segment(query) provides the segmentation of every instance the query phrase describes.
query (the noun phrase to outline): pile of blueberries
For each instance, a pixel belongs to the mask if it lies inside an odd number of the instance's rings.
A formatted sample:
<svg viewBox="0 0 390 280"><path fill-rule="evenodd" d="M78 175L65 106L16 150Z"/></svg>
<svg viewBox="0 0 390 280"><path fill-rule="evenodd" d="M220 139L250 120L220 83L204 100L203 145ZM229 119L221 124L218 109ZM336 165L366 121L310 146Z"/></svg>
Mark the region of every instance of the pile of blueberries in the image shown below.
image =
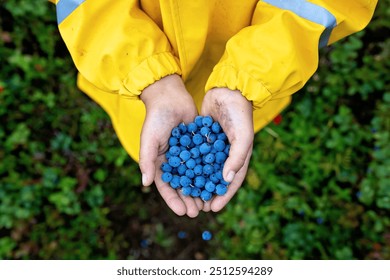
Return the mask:
<svg viewBox="0 0 390 280"><path fill-rule="evenodd" d="M229 154L230 146L226 135L223 131L219 123L214 121L211 116L196 116L194 121L186 125L183 123L173 129L169 142L169 149L166 153L166 157L167 161L162 163L161 168L163 182L168 183L174 189L180 189L184 196L199 197L204 201L209 201L213 195L223 195L227 192L228 184L223 178L222 173L224 164Z"/></svg>

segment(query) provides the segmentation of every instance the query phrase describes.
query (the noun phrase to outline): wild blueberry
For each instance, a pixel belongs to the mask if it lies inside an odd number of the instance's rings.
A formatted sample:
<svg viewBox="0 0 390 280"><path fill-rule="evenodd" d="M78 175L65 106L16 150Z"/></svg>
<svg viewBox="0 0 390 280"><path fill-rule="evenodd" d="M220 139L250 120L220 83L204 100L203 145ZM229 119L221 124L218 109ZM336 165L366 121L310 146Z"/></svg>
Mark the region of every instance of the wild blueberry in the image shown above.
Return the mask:
<svg viewBox="0 0 390 280"><path fill-rule="evenodd" d="M183 164L180 164L177 168L177 173L180 175L184 175L187 169L187 166Z"/></svg>
<svg viewBox="0 0 390 280"><path fill-rule="evenodd" d="M226 134L222 132L223 133L219 133L217 136L217 139L224 141L228 140L227 139L227 138Z"/></svg>
<svg viewBox="0 0 390 280"><path fill-rule="evenodd" d="M194 170L195 175L199 175L198 176L202 174L203 172L203 166L201 165L196 165L193 170Z"/></svg>
<svg viewBox="0 0 390 280"><path fill-rule="evenodd" d="M207 136L210 132L210 128L206 127L202 127L200 130L200 134L203 136Z"/></svg>
<svg viewBox="0 0 390 280"><path fill-rule="evenodd" d="M206 141L209 143L214 143L217 139L217 135L213 133L210 133L206 135Z"/></svg>
<svg viewBox="0 0 390 280"><path fill-rule="evenodd" d="M203 174L205 174L207 176L211 175L214 171L214 167L212 165L208 164L207 164L203 166Z"/></svg>
<svg viewBox="0 0 390 280"><path fill-rule="evenodd" d="M205 127L211 127L213 122L213 120L211 116L206 116L204 117L203 117L202 121L202 125Z"/></svg>
<svg viewBox="0 0 390 280"><path fill-rule="evenodd" d="M178 138L174 137L170 137L169 140L169 146L176 146L178 143Z"/></svg>
<svg viewBox="0 0 390 280"><path fill-rule="evenodd" d="M212 235L210 231L204 231L202 234L202 239L206 241L208 241L212 239Z"/></svg>
<svg viewBox="0 0 390 280"><path fill-rule="evenodd" d="M227 157L225 153L223 152L217 152L215 155L215 162L219 164L220 164L224 163Z"/></svg>
<svg viewBox="0 0 390 280"><path fill-rule="evenodd" d="M186 147L190 145L191 143L191 138L187 135L182 135L184 136L180 137L179 141L182 146Z"/></svg>
<svg viewBox="0 0 390 280"><path fill-rule="evenodd" d="M208 181L205 185L205 190L206 190L211 193L214 192L214 191L216 188L215 184L211 181Z"/></svg>
<svg viewBox="0 0 390 280"><path fill-rule="evenodd" d="M180 138L181 134L180 129L177 127L175 127L172 131L172 136L178 138Z"/></svg>
<svg viewBox="0 0 390 280"><path fill-rule="evenodd" d="M170 147L169 151L171 155L176 156L178 156L180 154L181 150L179 146L173 146L171 147Z"/></svg>
<svg viewBox="0 0 390 280"><path fill-rule="evenodd" d="M171 167L176 167L180 166L181 161L179 157L175 156L171 156L173 157L170 157L168 161L169 165L173 166Z"/></svg>
<svg viewBox="0 0 390 280"><path fill-rule="evenodd" d="M199 148L200 153L203 154L208 154L211 150L211 145L210 145L207 143L203 143Z"/></svg>
<svg viewBox="0 0 390 280"><path fill-rule="evenodd" d="M225 142L221 140L220 141L219 139L215 141L213 145L214 148L219 152L225 151L224 150L226 146Z"/></svg>
<svg viewBox="0 0 390 280"><path fill-rule="evenodd" d="M172 179L169 184L170 184L170 186L174 189L178 188L179 186L180 188L180 177L178 175L174 175Z"/></svg>
<svg viewBox="0 0 390 280"><path fill-rule="evenodd" d="M180 152L180 158L184 161L186 161L191 158L191 154L188 150L184 150Z"/></svg>
<svg viewBox="0 0 390 280"><path fill-rule="evenodd" d="M161 175L163 176L161 177L163 182L168 183L171 181L173 177L171 173L167 172L165 172Z"/></svg>
<svg viewBox="0 0 390 280"><path fill-rule="evenodd" d="M203 116L196 116L194 121L198 127L202 127L203 126L202 122L203 118Z"/></svg>
<svg viewBox="0 0 390 280"><path fill-rule="evenodd" d="M199 176L195 177L194 181L194 185L199 188L204 187L205 183L206 183L206 179L202 176Z"/></svg>
<svg viewBox="0 0 390 280"><path fill-rule="evenodd" d="M183 187L181 190L183 195L185 196L189 196L191 194L192 190L193 189L189 186L185 186L187 187Z"/></svg>
<svg viewBox="0 0 390 280"><path fill-rule="evenodd" d="M172 172L172 168L167 162L164 162L163 164L162 162L161 169L164 173L165 172Z"/></svg>
<svg viewBox="0 0 390 280"><path fill-rule="evenodd" d="M187 168L191 169L195 169L194 168L196 165L196 161L193 159L191 158L187 160L186 163Z"/></svg>
<svg viewBox="0 0 390 280"><path fill-rule="evenodd" d="M186 176L191 179L193 179L195 176L195 174L193 170L191 169L187 169L185 172L185 176Z"/></svg>
<svg viewBox="0 0 390 280"><path fill-rule="evenodd" d="M217 134L221 131L221 127L219 123L218 122L214 122L211 127L212 131Z"/></svg>
<svg viewBox="0 0 390 280"><path fill-rule="evenodd" d="M210 164L214 162L215 160L215 155L211 153L207 154L205 157L205 161L204 159L205 163L206 163Z"/></svg>
<svg viewBox="0 0 390 280"><path fill-rule="evenodd" d="M192 188L191 196L194 197L199 197L201 193L201 190L200 189L195 187L196 188Z"/></svg>
<svg viewBox="0 0 390 280"><path fill-rule="evenodd" d="M195 145L197 146L203 143L204 139L203 141L203 138L201 134L196 134L194 135L192 140Z"/></svg>
<svg viewBox="0 0 390 280"><path fill-rule="evenodd" d="M212 195L211 193L206 190L204 190L202 191L200 196L203 201L209 201L211 199Z"/></svg>
<svg viewBox="0 0 390 280"><path fill-rule="evenodd" d="M178 127L182 135L183 134L187 132L187 127L184 123L180 123Z"/></svg>
<svg viewBox="0 0 390 280"><path fill-rule="evenodd" d="M198 158L200 154L199 148L197 147L192 148L190 151L192 159L193 158Z"/></svg>
<svg viewBox="0 0 390 280"><path fill-rule="evenodd" d="M216 187L215 191L217 195L224 195L227 191L227 186L226 186L223 184L218 184Z"/></svg>
<svg viewBox="0 0 390 280"><path fill-rule="evenodd" d="M192 180L186 176L181 176L180 179L180 185L183 187L191 186L190 185L192 182Z"/></svg>
<svg viewBox="0 0 390 280"><path fill-rule="evenodd" d="M187 127L187 131L191 133L195 133L196 132L198 128L196 124L193 122L192 122L188 124Z"/></svg>

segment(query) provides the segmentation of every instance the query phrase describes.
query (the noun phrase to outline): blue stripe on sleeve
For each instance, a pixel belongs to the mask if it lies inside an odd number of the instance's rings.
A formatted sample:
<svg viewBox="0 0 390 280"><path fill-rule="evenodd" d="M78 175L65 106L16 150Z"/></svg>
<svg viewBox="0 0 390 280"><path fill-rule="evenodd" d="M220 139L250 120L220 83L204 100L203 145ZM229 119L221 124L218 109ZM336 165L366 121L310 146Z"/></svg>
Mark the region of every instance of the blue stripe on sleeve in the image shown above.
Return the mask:
<svg viewBox="0 0 390 280"><path fill-rule="evenodd" d="M316 23L324 26L325 28L320 38L319 47L325 47L328 43L330 35L334 27L336 27L337 23L335 16L326 9L318 5L309 2L305 0L264 0L262 1L278 8L288 10L303 18Z"/></svg>
<svg viewBox="0 0 390 280"><path fill-rule="evenodd" d="M57 15L57 23L59 24L68 16L81 4L86 0L61 0L57 3L56 7Z"/></svg>

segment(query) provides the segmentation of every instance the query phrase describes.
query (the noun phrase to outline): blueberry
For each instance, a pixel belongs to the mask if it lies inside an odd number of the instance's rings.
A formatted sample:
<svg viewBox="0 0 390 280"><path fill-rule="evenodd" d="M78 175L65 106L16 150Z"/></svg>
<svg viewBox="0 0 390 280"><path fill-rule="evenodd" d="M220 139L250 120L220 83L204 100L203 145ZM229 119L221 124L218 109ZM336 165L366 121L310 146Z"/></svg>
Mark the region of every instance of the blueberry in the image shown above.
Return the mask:
<svg viewBox="0 0 390 280"><path fill-rule="evenodd" d="M206 137L208 143L214 143L217 139L217 135L213 133L209 133Z"/></svg>
<svg viewBox="0 0 390 280"><path fill-rule="evenodd" d="M182 135L184 136L180 137L179 141L182 146L186 147L190 145L191 143L191 138L187 135Z"/></svg>
<svg viewBox="0 0 390 280"><path fill-rule="evenodd" d="M195 177L194 181L194 185L199 188L204 187L205 183L206 183L206 179L202 176L199 176Z"/></svg>
<svg viewBox="0 0 390 280"><path fill-rule="evenodd" d="M201 190L200 189L195 187L195 188L192 189L191 196L194 197L199 197L201 193Z"/></svg>
<svg viewBox="0 0 390 280"><path fill-rule="evenodd" d="M180 175L184 175L187 169L187 166L183 164L179 164L181 165L177 168L177 173Z"/></svg>
<svg viewBox="0 0 390 280"><path fill-rule="evenodd" d="M223 178L222 171L220 170L216 172L215 173L216 178L218 178L218 180L222 180Z"/></svg>
<svg viewBox="0 0 390 280"><path fill-rule="evenodd" d="M187 131L191 133L195 133L198 129L197 125L195 124L197 123L192 122L188 124L187 127Z"/></svg>
<svg viewBox="0 0 390 280"><path fill-rule="evenodd" d="M169 165L173 166L171 167L176 167L180 166L181 161L179 157L175 156L171 156L173 157L170 157L168 161Z"/></svg>
<svg viewBox="0 0 390 280"><path fill-rule="evenodd" d="M210 134L210 128L206 127L202 127L200 130L200 134L203 136L208 136L206 135Z"/></svg>
<svg viewBox="0 0 390 280"><path fill-rule="evenodd" d="M201 154L208 154L211 150L211 145L208 144L208 143L204 143L200 145L199 150Z"/></svg>
<svg viewBox="0 0 390 280"><path fill-rule="evenodd" d="M203 166L203 174L205 174L207 176L211 175L214 171L214 167L212 165L208 164L207 164Z"/></svg>
<svg viewBox="0 0 390 280"><path fill-rule="evenodd" d="M226 134L222 132L223 133L221 133L217 135L217 139L224 141L228 140L227 139L227 138Z"/></svg>
<svg viewBox="0 0 390 280"><path fill-rule="evenodd" d="M208 181L205 185L205 190L206 190L211 193L214 192L215 188L216 190L216 186L212 181Z"/></svg>
<svg viewBox="0 0 390 280"><path fill-rule="evenodd" d="M190 151L192 159L193 157L194 159L199 157L200 153L199 148L197 147L192 148Z"/></svg>
<svg viewBox="0 0 390 280"><path fill-rule="evenodd" d="M229 144L225 146L227 147L224 149L224 153L227 155L229 155L231 145L230 147L230 144Z"/></svg>
<svg viewBox="0 0 390 280"><path fill-rule="evenodd" d="M180 188L180 177L176 175L173 175L173 177L169 184L170 184L170 186L174 189L178 188L179 186Z"/></svg>
<svg viewBox="0 0 390 280"><path fill-rule="evenodd" d="M191 185L192 181L191 179L184 175L185 176L181 176L180 179L180 185L183 187L187 187Z"/></svg>
<svg viewBox="0 0 390 280"><path fill-rule="evenodd" d="M181 150L179 146L173 146L169 149L169 153L174 156L178 156L180 154Z"/></svg>
<svg viewBox="0 0 390 280"><path fill-rule="evenodd" d="M196 134L194 135L192 140L195 145L197 146L203 143L204 139L203 141L203 138L201 134Z"/></svg>
<svg viewBox="0 0 390 280"><path fill-rule="evenodd" d="M180 152L180 158L184 161L186 161L190 159L191 158L191 154L188 150L184 150Z"/></svg>
<svg viewBox="0 0 390 280"><path fill-rule="evenodd" d="M214 162L215 160L215 155L211 153L207 154L205 157L205 161L204 159L205 163L206 163L210 164Z"/></svg>
<svg viewBox="0 0 390 280"><path fill-rule="evenodd" d="M202 174L203 172L203 166L201 165L196 165L193 170L194 170L195 175L199 175L198 176Z"/></svg>
<svg viewBox="0 0 390 280"><path fill-rule="evenodd" d="M203 116L196 116L194 121L199 128L203 126L202 122L203 118Z"/></svg>
<svg viewBox="0 0 390 280"><path fill-rule="evenodd" d="M193 170L191 169L187 169L185 172L185 176L186 176L191 179L193 179L195 176L195 174Z"/></svg>
<svg viewBox="0 0 390 280"><path fill-rule="evenodd" d="M211 127L212 131L217 134L221 131L221 127L219 123L218 122L214 122Z"/></svg>
<svg viewBox="0 0 390 280"><path fill-rule="evenodd" d="M161 166L161 170L164 172L172 172L172 168L167 162L163 162Z"/></svg>
<svg viewBox="0 0 390 280"><path fill-rule="evenodd" d="M178 238L181 239L185 239L187 237L187 233L184 231L179 231L178 234Z"/></svg>
<svg viewBox="0 0 390 280"><path fill-rule="evenodd" d="M169 140L169 146L176 146L178 143L178 138L172 137L170 137Z"/></svg>
<svg viewBox="0 0 390 280"><path fill-rule="evenodd" d="M226 146L225 142L221 140L220 141L219 139L215 141L213 145L214 148L219 152L225 151L224 150Z"/></svg>
<svg viewBox="0 0 390 280"><path fill-rule="evenodd" d="M222 178L221 180L220 178L220 183L226 186L227 186L230 184Z"/></svg>
<svg viewBox="0 0 390 280"><path fill-rule="evenodd" d="M216 187L215 191L217 195L224 195L227 191L227 186L226 186L223 184L218 184Z"/></svg>
<svg viewBox="0 0 390 280"><path fill-rule="evenodd" d="M191 194L192 190L193 189L189 186L185 186L187 187L183 187L181 190L182 194L185 196L189 196Z"/></svg>
<svg viewBox="0 0 390 280"><path fill-rule="evenodd" d="M167 172L165 172L161 175L163 176L161 177L163 182L168 183L171 181L173 177L171 173Z"/></svg>
<svg viewBox="0 0 390 280"><path fill-rule="evenodd" d="M205 127L211 127L213 122L213 120L211 116L206 116L204 117L203 117L202 121L202 125Z"/></svg>
<svg viewBox="0 0 390 280"><path fill-rule="evenodd" d="M212 195L211 193L206 190L204 190L202 191L200 196L203 201L209 201L211 199Z"/></svg>
<svg viewBox="0 0 390 280"><path fill-rule="evenodd" d="M187 132L187 127L184 123L180 123L178 127L182 135L183 134Z"/></svg>
<svg viewBox="0 0 390 280"><path fill-rule="evenodd" d="M223 152L217 152L215 155L215 162L219 164L220 164L224 163L227 157L227 155Z"/></svg>
<svg viewBox="0 0 390 280"><path fill-rule="evenodd" d="M165 155L166 159L168 160L172 155L168 150Z"/></svg>
<svg viewBox="0 0 390 280"><path fill-rule="evenodd" d="M180 129L177 127L175 127L172 131L172 136L178 138L180 138L181 134Z"/></svg>
<svg viewBox="0 0 390 280"><path fill-rule="evenodd" d="M202 234L202 239L206 241L208 241L212 239L212 235L210 231L204 231Z"/></svg>
<svg viewBox="0 0 390 280"><path fill-rule="evenodd" d="M211 174L209 177L210 181L214 183L215 184L219 183L220 179L218 179L215 173ZM214 168L215 170L215 167Z"/></svg>
<svg viewBox="0 0 390 280"><path fill-rule="evenodd" d="M221 165L218 163L214 163L213 166L214 166L214 170L216 171L221 169Z"/></svg>
<svg viewBox="0 0 390 280"><path fill-rule="evenodd" d="M191 158L187 160L185 164L186 164L187 168L192 169L194 169L196 165L196 161L193 159Z"/></svg>

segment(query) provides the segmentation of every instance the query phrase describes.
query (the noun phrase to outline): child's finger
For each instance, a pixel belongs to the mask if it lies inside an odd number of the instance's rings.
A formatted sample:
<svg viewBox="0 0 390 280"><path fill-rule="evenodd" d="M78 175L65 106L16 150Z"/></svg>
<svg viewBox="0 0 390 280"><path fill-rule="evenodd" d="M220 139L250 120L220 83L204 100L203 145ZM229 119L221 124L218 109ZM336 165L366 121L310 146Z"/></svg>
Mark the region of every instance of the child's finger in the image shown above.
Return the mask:
<svg viewBox="0 0 390 280"><path fill-rule="evenodd" d="M154 180L156 171L155 169L157 157L158 155L159 143L155 137L153 137L153 133L150 133L150 129L146 119L141 135L140 156L139 165L142 175L142 183L144 186L148 186L152 184Z"/></svg>

